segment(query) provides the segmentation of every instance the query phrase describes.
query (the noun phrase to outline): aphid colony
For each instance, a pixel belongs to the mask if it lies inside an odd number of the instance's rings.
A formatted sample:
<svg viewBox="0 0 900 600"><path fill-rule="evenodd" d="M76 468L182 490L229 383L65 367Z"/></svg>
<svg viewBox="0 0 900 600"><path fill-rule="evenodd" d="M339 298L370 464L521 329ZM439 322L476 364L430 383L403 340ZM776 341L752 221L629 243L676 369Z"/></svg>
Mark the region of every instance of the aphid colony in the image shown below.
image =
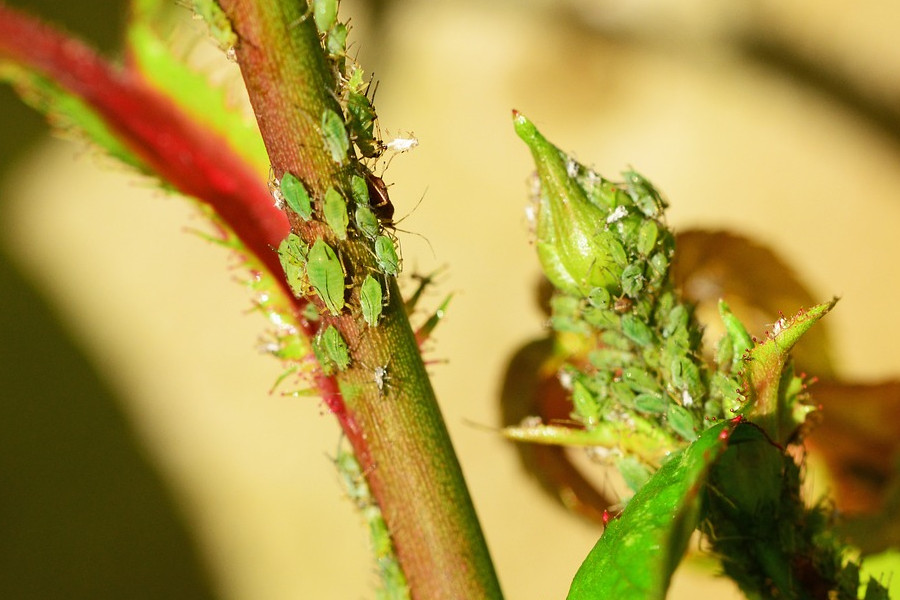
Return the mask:
<svg viewBox="0 0 900 600"><path fill-rule="evenodd" d="M278 251L287 280L295 295L305 297L313 294L321 300L321 311L336 317L348 311L361 316L367 327L377 327L389 295L389 277L398 275L401 269L401 260L393 230L393 208L384 181L372 172L373 164L388 147L376 135L377 120L373 105L367 94L370 82L364 79L363 71L346 54L347 25L338 21L338 0L314 0L305 18L312 17L333 72L336 89L331 92L340 107L340 112L326 107L315 121L321 136L322 147L338 169L334 184L318 196L294 173L286 172L272 184L276 201L305 222L317 221L326 225L329 232L308 242L292 232L280 245ZM321 364L328 370L332 368L342 371L350 366L350 352L337 327L324 323L312 344ZM349 273L341 250L345 242L365 244L371 255L371 272ZM318 314L309 314L313 321L318 319ZM416 144L409 141L404 150Z"/></svg>
<svg viewBox="0 0 900 600"><path fill-rule="evenodd" d="M536 246L544 271L556 290L551 300L550 324L558 336L557 357L566 357L558 377L571 396L574 417L584 428L579 430L539 425L511 432L519 438L548 440L577 432L609 450L623 473L628 466L622 462L629 452L617 446L629 438L609 433L625 431L634 436L650 430L657 443L672 450L695 439L710 422L731 417L742 404L739 370L745 348L727 335L720 346L715 368L710 368L701 357L701 331L690 305L682 300L669 273L675 241L664 220L665 202L649 181L634 171L625 171L621 182L612 182L569 157L547 141L523 115L514 114L515 128L534 154L538 181L534 188ZM649 458L645 464L631 465L638 483L660 464Z"/></svg>
<svg viewBox="0 0 900 600"><path fill-rule="evenodd" d="M347 239L352 230L358 237L371 241L373 255L379 272L385 276L396 276L400 271L400 259L394 237L385 233L390 222L379 219L369 203L368 186L361 176L354 175L351 180L352 203L355 207L351 221L348 199L333 187L327 190L321 203L321 217L337 239L342 241ZM289 283L296 294L302 296L312 289L332 315L338 316L345 306L345 268L335 249L320 237L309 247L293 232L279 246L279 255ZM315 211L313 201L303 184L292 173L284 173L279 188L285 204L305 221L313 220ZM376 326L381 311L383 294L380 282L369 273L363 281L360 292L362 313L368 326Z"/></svg>

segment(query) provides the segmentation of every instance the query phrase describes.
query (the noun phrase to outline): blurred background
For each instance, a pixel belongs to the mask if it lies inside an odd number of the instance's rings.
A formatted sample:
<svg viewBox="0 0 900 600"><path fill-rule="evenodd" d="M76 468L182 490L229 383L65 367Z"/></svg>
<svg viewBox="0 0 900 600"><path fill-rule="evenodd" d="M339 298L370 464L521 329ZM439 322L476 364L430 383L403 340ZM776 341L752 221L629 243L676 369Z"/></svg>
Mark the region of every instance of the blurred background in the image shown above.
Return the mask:
<svg viewBox="0 0 900 600"><path fill-rule="evenodd" d="M449 291L456 294L428 352L437 391L508 598L560 598L600 530L552 504L521 469L513 448L491 429L499 425L498 394L506 362L521 345L545 333L534 294L539 271L524 216L531 157L512 131L510 110L522 110L555 143L612 178L629 165L647 175L670 199L669 222L677 229L732 230L776 249L819 299L843 298L827 321L838 372L848 378L876 381L900 373L896 296L900 285L900 55L896 43L900 5L886 0L854 3L760 0L720 2L657 0L535 0L515 2L344 0L361 65L381 82L375 100L384 137L415 135L420 147L393 159L384 175L403 227L422 236L401 235L406 275L446 267L426 302L434 308ZM43 121L5 88L0 89L0 592L2 598L220 598L224 599L371 598L376 579L366 535L331 463L339 440L338 428L318 400L269 393L281 366L258 350L266 324L252 309L227 253L187 232L205 223L187 203L165 195L82 145L51 138ZM125 2L12 2L32 9L116 55L125 16ZM693 565L677 573L672 598L705 597L739 597L728 583ZM179 40L211 79L240 88L238 72L208 42ZM184 8L184 32L203 31ZM890 560L873 563L876 574L896 568Z"/></svg>

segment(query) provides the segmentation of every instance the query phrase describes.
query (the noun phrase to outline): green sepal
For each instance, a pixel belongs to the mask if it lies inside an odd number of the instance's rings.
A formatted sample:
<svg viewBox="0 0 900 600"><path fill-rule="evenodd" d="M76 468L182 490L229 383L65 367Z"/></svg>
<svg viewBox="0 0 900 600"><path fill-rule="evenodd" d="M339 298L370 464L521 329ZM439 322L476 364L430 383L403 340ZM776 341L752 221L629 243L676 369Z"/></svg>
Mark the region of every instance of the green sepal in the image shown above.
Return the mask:
<svg viewBox="0 0 900 600"><path fill-rule="evenodd" d="M720 316L726 329L726 338L723 342L730 345L731 362L730 369L733 372L738 372L741 368L744 356L754 345L752 338L738 318L732 313L729 306L724 300L720 300L718 305Z"/></svg>
<svg viewBox="0 0 900 600"><path fill-rule="evenodd" d="M774 443L786 444L802 421L797 420L798 414L805 415L804 411L798 411L796 406L797 394L788 394L792 378L792 370L786 368L790 350L811 327L831 310L837 302L836 298L829 302L817 305L807 310L798 312L792 319L780 319L764 341L754 346L749 352L741 373L747 385L748 401L741 413L765 430Z"/></svg>
<svg viewBox="0 0 900 600"><path fill-rule="evenodd" d="M622 269L617 260L621 246L613 247L614 238L604 230L608 213L589 200L585 192L567 168L575 163L542 136L531 122L519 113L514 111L514 126L517 134L528 146L534 158L540 183L540 198L537 214L536 247L544 272L553 285L564 292L585 298L596 287L619 291Z"/></svg>

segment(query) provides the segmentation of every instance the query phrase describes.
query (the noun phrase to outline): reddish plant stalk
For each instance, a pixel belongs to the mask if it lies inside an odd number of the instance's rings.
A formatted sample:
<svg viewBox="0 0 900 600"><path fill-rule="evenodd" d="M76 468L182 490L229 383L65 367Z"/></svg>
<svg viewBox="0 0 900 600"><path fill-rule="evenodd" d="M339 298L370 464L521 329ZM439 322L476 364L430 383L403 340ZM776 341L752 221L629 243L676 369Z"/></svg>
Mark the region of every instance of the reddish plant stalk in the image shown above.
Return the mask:
<svg viewBox="0 0 900 600"><path fill-rule="evenodd" d="M266 185L250 165L231 149L224 138L196 123L172 101L146 83L139 73L113 65L84 43L37 19L0 3L0 59L10 60L43 75L83 101L102 117L112 132L143 162L146 169L180 192L208 204L271 274L291 300L298 322L308 337L315 335L315 326L301 316L306 301L295 297L287 283L275 249L291 229L286 215L275 207ZM314 380L324 400L345 431L353 432L359 429L350 419L333 377L319 376Z"/></svg>
<svg viewBox="0 0 900 600"><path fill-rule="evenodd" d="M249 165L233 152L222 137L198 125L169 99L147 85L138 73L114 66L81 41L70 37L51 26L0 3L0 57L6 57L42 74L93 108L117 136L151 171L183 193L210 205L235 232L245 245L287 289L277 255L273 250L290 231L286 215L275 207L265 184Z"/></svg>
<svg viewBox="0 0 900 600"><path fill-rule="evenodd" d="M365 239L352 238L339 242L322 222L296 219L292 223L295 232L309 244L323 237L338 248L352 283L347 307L321 319L324 327L335 325L351 349L352 363L337 376L349 418L359 428L346 433L389 529L413 597L427 600L501 598L500 590L480 527L402 302L396 283L388 277L390 302L378 327L366 327L358 311L358 274L378 270ZM235 51L276 177L289 171L304 181L312 196L320 199L328 188L345 189L346 169L340 169L322 142L321 119L325 109L341 114L333 72L326 62L315 25L303 2L257 2L250 0L220 0L238 38ZM387 389L373 379L373 368L390 365L392 379L398 383Z"/></svg>

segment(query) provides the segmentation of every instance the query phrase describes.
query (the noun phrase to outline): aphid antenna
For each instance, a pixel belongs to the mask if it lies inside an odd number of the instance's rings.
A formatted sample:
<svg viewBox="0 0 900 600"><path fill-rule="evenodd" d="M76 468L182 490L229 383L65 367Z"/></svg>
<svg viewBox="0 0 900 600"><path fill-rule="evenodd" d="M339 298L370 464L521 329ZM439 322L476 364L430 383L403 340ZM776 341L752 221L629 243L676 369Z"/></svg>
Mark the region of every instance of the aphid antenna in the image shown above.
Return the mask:
<svg viewBox="0 0 900 600"><path fill-rule="evenodd" d="M486 424L463 417L461 422L465 425L473 428L479 430L496 434L501 434L504 428Z"/></svg>
<svg viewBox="0 0 900 600"><path fill-rule="evenodd" d="M415 205L408 213L396 221L391 220L390 224L381 223L385 230L391 230L395 235L388 236L397 241L396 232L412 235L421 238L427 244L432 254L432 257L436 259L436 254L430 241L427 237L420 233L400 228L395 225L401 223L413 214L419 207L423 201L428 190L427 186L425 191L424 191Z"/></svg>

